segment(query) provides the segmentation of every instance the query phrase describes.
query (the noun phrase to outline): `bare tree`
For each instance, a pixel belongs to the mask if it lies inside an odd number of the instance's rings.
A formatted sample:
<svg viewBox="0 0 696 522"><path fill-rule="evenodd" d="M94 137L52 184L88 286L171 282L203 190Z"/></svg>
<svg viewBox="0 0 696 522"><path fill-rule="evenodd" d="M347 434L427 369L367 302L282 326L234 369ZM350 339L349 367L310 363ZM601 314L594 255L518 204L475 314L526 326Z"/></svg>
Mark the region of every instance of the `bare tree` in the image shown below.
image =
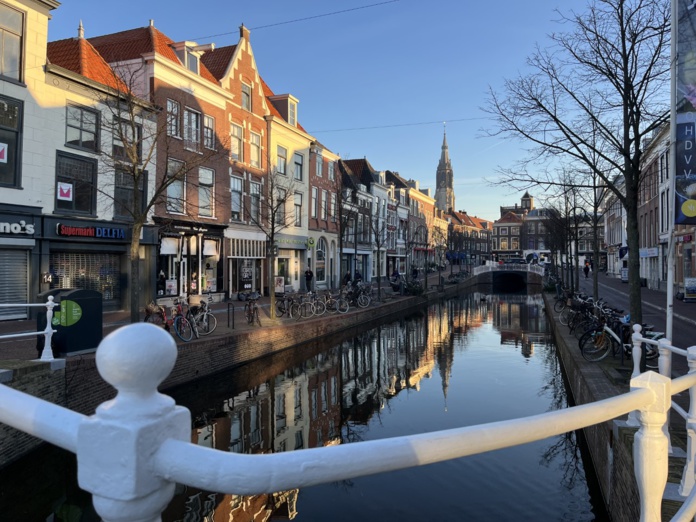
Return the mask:
<svg viewBox="0 0 696 522"><path fill-rule="evenodd" d="M386 218L380 218L379 214L380 209L376 207L375 211L370 213L369 226L373 244L377 252L377 261L376 266L377 270L378 292L378 300L382 300L381 287L381 280L382 276L381 272L382 266L382 252L386 251L386 247L388 239L388 227Z"/></svg>
<svg viewBox="0 0 696 522"><path fill-rule="evenodd" d="M559 12L560 20L570 31L549 35L554 47L538 48L527 61L533 73L505 82L504 95L497 94L491 89L486 110L495 117L497 129L488 134L514 136L530 143L528 158L517 167L503 172L508 182L541 184L558 182L552 178L544 179L528 173L527 168L538 162L563 157L575 160L597 175L626 208L629 255L630 308L633 320L640 322L642 318L639 271L638 195L643 175L641 171L642 141L668 119L668 107L670 2L666 0L591 0L586 12L564 15ZM613 183L617 174L625 178L625 192Z"/></svg>
<svg viewBox="0 0 696 522"><path fill-rule="evenodd" d="M112 137L112 147L102 147L99 153L101 166L100 179L97 189L101 202L113 209L115 219L122 219L130 223L132 231L129 253L131 283L130 288L130 322L139 322L140 299L140 244L142 228L150 222L156 207L164 214L172 210L188 215L198 216L195 206L200 202L191 198L185 199L186 190L198 192L199 184L198 168L226 152L227 144L215 136L215 147L184 150L176 148L178 161L166 161L175 141L167 134L167 122L162 108L154 104L152 100L144 100L135 95L143 71L139 68L114 67L112 76L104 79L103 83L112 87L96 92L107 117L102 118L104 132ZM210 198L215 198L215 194L210 193Z"/></svg>
<svg viewBox="0 0 696 522"><path fill-rule="evenodd" d="M294 177L288 173L279 171L277 167L272 167L263 179L266 183L262 194L254 195L244 202L244 213L248 222L255 226L265 234L267 241L267 251L268 267L267 282L269 290L270 304L270 317L274 320L276 311L274 286L274 270L277 253L277 246L276 242L278 234L287 228L295 225L296 218L294 203L289 210L289 203L294 201L294 195L299 183Z"/></svg>

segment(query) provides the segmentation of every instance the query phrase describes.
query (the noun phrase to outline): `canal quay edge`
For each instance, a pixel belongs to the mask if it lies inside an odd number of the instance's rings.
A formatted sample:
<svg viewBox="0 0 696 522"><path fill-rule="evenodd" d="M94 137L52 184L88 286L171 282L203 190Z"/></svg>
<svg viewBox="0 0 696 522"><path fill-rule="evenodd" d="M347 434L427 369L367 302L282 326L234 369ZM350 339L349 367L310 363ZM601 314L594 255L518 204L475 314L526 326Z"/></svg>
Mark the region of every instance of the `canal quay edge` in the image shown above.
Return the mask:
<svg viewBox="0 0 696 522"><path fill-rule="evenodd" d="M224 313L217 313L218 330L208 337L177 344L178 353L175 367L159 389L165 393L170 389L282 352L299 345L352 330L362 331L387 320L397 319L418 311L426 304L457 295L476 285L467 281L456 284L432 287L421 296L403 296L383 288L382 301L363 309L355 307L345 314L324 315L318 318L295 320L286 318L270 320L268 308L262 308L261 327L247 325L237 308L236 327L226 328L227 321ZM94 352L67 357L64 368L51 369L51 363L26 360L0 360L0 383L85 415L93 414L97 406L115 397L115 390L101 378L96 367ZM40 446L43 441L0 423L0 469ZM114 329L105 327L104 334Z"/></svg>
<svg viewBox="0 0 696 522"><path fill-rule="evenodd" d="M634 522L640 519L639 494L635 478L633 455L633 440L638 428L627 425L623 418L584 428L583 432L606 508L613 522ZM569 384L574 404L582 405L613 397L629 391L633 363L630 357L621 362L620 357L609 357L599 362L588 362L582 357L577 340L559 321L553 310L554 296L544 292L545 308L565 374ZM669 456L669 471L668 482L663 499L661 520L671 520L684 502L677 492L685 461L686 437L683 419L672 412L670 430L673 454Z"/></svg>

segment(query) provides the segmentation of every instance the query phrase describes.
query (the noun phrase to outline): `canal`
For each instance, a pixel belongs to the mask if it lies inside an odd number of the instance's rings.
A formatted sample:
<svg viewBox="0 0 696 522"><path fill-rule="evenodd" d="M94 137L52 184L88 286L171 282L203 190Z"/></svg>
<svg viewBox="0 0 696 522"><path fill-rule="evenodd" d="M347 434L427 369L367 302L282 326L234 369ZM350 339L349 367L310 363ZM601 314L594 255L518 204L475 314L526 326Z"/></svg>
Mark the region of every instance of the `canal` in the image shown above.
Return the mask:
<svg viewBox="0 0 696 522"><path fill-rule="evenodd" d="M488 295L473 293L426 307L420 312L349 338L337 338L292 349L199 382L167 391L178 403L191 409L193 419L191 442L221 450L254 454L291 451L413 434L509 419L565 408L570 399L539 295ZM582 445L574 432L527 445L431 465L269 495L249 496L223 495L181 486L162 518L164 522L216 520L257 521L286 518L302 521L510 520L581 521L606 519L599 493L594 486ZM92 522L99 519L92 510L90 497L77 487L74 456L48 445L4 469L0 477L0 520Z"/></svg>

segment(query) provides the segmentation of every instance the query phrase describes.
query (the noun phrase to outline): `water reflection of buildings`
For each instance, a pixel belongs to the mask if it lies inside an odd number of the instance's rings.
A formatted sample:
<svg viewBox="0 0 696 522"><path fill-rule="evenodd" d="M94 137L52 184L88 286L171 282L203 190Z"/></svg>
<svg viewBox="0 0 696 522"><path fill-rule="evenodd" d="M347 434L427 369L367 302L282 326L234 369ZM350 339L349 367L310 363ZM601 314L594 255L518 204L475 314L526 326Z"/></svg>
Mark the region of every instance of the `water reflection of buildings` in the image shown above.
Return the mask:
<svg viewBox="0 0 696 522"><path fill-rule="evenodd" d="M535 344L547 340L548 334L546 317L543 311L543 298L538 294L533 295L497 295L489 297L493 314L493 325L501 333L501 345L511 345L520 349L523 356L527 358L533 356Z"/></svg>
<svg viewBox="0 0 696 522"><path fill-rule="evenodd" d="M427 312L367 331L284 371L272 379L254 385L252 389L221 400L207 412L197 414L192 431L192 441L208 447L249 454L291 451L360 440L360 435L352 426L366 426L387 402L404 390L419 390L422 381L438 371L441 377L445 401L456 349L466 348L470 333L492 320L501 333L503 341L521 345L523 353L532 354L535 336L545 331L545 323L540 306L525 308L523 302L506 296L503 300L485 297L481 294L471 294L461 299L451 300L428 308ZM195 520L265 521L272 518L296 518L299 490L252 496L223 495L187 488L178 494L163 515L164 521Z"/></svg>

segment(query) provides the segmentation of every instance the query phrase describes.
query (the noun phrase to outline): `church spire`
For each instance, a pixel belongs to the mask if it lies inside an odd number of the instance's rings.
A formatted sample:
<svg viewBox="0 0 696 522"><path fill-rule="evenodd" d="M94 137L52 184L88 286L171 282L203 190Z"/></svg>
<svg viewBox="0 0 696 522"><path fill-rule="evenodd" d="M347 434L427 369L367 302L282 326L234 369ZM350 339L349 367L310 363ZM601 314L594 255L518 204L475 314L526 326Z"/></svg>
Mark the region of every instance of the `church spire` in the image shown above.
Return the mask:
<svg viewBox="0 0 696 522"><path fill-rule="evenodd" d="M443 132L443 141L441 149L441 155L438 166L436 176L436 191L435 196L437 208L447 213L455 208L454 201L453 178L453 172L449 156L449 152L446 133L446 122Z"/></svg>

